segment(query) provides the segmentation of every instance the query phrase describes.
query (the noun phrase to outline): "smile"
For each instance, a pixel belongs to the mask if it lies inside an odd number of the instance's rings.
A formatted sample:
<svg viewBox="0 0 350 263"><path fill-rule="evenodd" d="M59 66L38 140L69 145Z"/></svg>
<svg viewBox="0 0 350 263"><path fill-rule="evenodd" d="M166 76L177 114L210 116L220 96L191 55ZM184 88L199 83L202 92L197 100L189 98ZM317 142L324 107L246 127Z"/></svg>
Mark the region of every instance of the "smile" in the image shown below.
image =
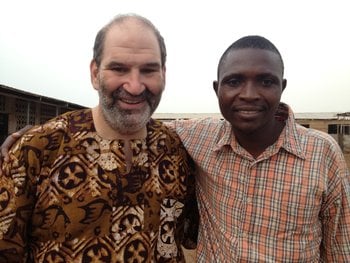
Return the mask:
<svg viewBox="0 0 350 263"><path fill-rule="evenodd" d="M261 112L261 110L248 110L250 111L246 110L238 110L237 112L244 114L256 114Z"/></svg>
<svg viewBox="0 0 350 263"><path fill-rule="evenodd" d="M132 99L120 98L120 101L124 103L131 104L139 104L144 102L146 100L142 99Z"/></svg>

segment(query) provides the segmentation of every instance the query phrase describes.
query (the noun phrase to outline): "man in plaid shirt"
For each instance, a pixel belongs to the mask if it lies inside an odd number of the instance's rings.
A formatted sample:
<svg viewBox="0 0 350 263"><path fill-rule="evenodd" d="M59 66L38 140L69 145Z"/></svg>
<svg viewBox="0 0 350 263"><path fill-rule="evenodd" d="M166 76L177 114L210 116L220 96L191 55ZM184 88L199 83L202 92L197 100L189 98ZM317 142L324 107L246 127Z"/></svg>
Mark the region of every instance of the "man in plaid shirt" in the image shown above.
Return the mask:
<svg viewBox="0 0 350 263"><path fill-rule="evenodd" d="M283 78L284 68L282 57L276 47L268 40L260 36L246 36L233 43L223 54L218 65L217 80L213 84L224 120L205 119L201 120L177 121L175 127L186 148L197 164L199 173L196 186L201 219L197 252L197 262L350 262L350 193L349 172L341 150L335 140L326 133L303 127L296 123L291 108L279 101L288 81Z"/></svg>

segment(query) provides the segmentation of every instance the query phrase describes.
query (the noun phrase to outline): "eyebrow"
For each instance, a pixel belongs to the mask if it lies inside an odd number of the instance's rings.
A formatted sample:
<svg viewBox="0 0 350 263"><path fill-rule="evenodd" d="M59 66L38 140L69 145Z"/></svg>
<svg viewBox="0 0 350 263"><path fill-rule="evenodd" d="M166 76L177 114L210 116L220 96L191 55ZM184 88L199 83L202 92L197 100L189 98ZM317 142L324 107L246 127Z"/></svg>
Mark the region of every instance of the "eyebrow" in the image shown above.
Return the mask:
<svg viewBox="0 0 350 263"><path fill-rule="evenodd" d="M263 74L257 74L259 75L256 77L261 78L269 77L279 79L279 78L276 74L268 73L261 73Z"/></svg>
<svg viewBox="0 0 350 263"><path fill-rule="evenodd" d="M157 68L161 68L161 64L156 62L150 62L152 63L147 63L142 65L142 67L148 67Z"/></svg>
<svg viewBox="0 0 350 263"><path fill-rule="evenodd" d="M115 61L112 61L106 65L107 68L114 67L126 67L130 66L128 64ZM157 68L161 68L161 67L160 63L156 62L149 62L151 63L146 63L141 65L140 67L146 67Z"/></svg>

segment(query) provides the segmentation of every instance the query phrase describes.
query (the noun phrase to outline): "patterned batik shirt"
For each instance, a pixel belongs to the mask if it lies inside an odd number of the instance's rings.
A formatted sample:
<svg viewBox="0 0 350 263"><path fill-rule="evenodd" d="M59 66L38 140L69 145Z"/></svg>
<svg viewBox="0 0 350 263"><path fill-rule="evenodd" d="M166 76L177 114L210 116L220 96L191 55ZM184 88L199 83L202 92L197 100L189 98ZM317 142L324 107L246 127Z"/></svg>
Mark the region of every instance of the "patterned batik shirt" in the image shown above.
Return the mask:
<svg viewBox="0 0 350 263"><path fill-rule="evenodd" d="M192 202L194 176L190 175L191 168L187 158L187 154L177 135L158 121L152 120L147 124L147 135L145 139L131 140L132 155L132 168L127 172L122 140L107 140L100 137L95 131L90 108L64 114L41 126L35 127L20 139L10 151L11 162L3 165L4 174L0 177L0 262L155 262L184 262L181 246L185 216L184 212L185 204Z"/></svg>
<svg viewBox="0 0 350 263"><path fill-rule="evenodd" d="M278 140L255 159L236 141L230 124L224 120L205 119L201 120L179 121L175 123L176 129L187 150L197 165L199 174L195 181L201 222L199 232L197 252L197 262L211 263L256 262L344 262L350 263L350 185L349 172L341 150L335 140L327 134L316 130L306 128L296 124L292 112L287 105L282 103L276 118L287 123Z"/></svg>

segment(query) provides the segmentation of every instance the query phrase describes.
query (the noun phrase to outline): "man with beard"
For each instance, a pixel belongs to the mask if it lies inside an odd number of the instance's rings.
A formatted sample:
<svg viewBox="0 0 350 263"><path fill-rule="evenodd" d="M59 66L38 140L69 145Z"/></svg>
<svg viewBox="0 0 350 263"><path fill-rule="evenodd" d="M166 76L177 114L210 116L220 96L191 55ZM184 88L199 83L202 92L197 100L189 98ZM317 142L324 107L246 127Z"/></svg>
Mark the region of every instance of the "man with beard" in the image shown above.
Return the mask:
<svg viewBox="0 0 350 263"><path fill-rule="evenodd" d="M65 113L42 125L34 127L23 136L9 151L10 161L2 166L3 171L0 177L0 262L185 262L180 244L189 238L183 233L184 223L192 223L187 217L186 208L193 216L195 208L192 167L186 152L177 135L159 122L150 118L158 105L165 85L165 72L166 50L163 38L150 21L138 15L119 15L98 32L95 40L93 58L90 65L91 81L100 96L97 107Z"/></svg>
<svg viewBox="0 0 350 263"><path fill-rule="evenodd" d="M247 36L236 41L226 50L219 61L217 79L213 84L224 120L216 120L212 119L176 121L172 124L198 167L196 188L201 219L198 241L197 262L350 262L350 189L349 172L340 148L331 136L317 130L307 129L296 123L291 108L280 100L287 83L284 77L284 64L280 53L270 41L260 36ZM6 156L6 145L2 149L2 153ZM6 144L10 144L12 140L8 139Z"/></svg>

